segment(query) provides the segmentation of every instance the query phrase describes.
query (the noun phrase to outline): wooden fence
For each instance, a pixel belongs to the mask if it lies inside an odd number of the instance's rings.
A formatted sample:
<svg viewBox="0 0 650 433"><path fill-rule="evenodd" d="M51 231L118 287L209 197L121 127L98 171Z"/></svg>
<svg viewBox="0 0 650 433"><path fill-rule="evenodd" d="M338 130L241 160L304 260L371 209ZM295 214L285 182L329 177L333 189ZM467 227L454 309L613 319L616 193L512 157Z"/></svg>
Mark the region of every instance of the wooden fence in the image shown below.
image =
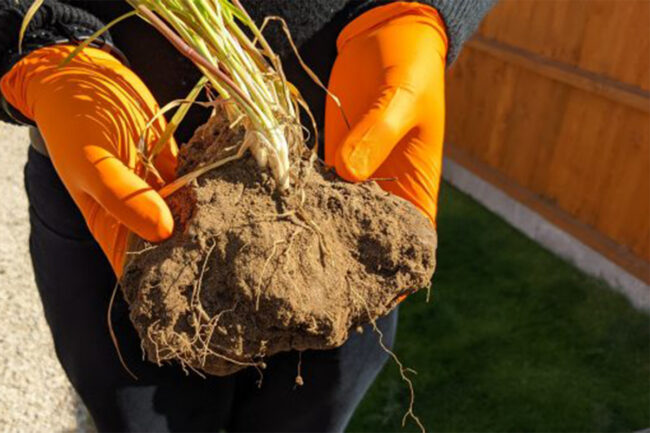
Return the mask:
<svg viewBox="0 0 650 433"><path fill-rule="evenodd" d="M448 77L446 155L523 203L643 281L650 282L650 0L502 0L484 21L478 33L467 45Z"/></svg>

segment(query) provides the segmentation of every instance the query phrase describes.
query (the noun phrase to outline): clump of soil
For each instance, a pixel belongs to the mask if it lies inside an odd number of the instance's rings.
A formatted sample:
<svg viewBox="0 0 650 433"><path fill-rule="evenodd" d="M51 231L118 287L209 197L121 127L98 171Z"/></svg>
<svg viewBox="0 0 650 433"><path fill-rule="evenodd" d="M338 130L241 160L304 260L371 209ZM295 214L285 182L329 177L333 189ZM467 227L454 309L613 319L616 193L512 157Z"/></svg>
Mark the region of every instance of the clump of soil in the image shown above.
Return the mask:
<svg viewBox="0 0 650 433"><path fill-rule="evenodd" d="M318 162L310 163L306 157L293 162L297 176L290 194L276 193L273 180L257 168L253 157L247 157L210 172L171 196L168 201L176 219L176 231L170 239L154 247L140 240L131 247L130 261L127 265L120 285L130 306L130 315L149 359L158 363L175 360L190 369L216 375L227 375L247 366L264 367L263 359L281 351L334 348L344 343L351 331L361 324L373 321L395 307L402 296L428 286L435 267L436 232L427 218L408 202L383 191L373 182L354 185L340 179ZM227 128L224 117L217 115L197 131L182 153L179 174L184 173L224 152L242 139L243 130Z"/></svg>

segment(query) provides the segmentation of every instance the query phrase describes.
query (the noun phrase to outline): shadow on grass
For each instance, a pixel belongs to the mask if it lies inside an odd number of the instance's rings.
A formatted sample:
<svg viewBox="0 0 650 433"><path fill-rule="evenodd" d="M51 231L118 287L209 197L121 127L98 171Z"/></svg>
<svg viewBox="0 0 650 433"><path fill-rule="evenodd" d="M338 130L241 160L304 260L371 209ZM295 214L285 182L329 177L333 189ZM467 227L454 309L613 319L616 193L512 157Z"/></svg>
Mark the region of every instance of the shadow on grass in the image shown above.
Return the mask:
<svg viewBox="0 0 650 433"><path fill-rule="evenodd" d="M429 431L632 431L647 428L650 423L650 320L647 315L633 309L627 301L600 281L587 276L540 247L468 197L448 185L444 185L440 197L438 268L434 277L431 303L426 304L424 293L412 296L401 307L396 352L406 365L415 369L416 411ZM402 430L400 422L408 401L407 391L394 365L388 364L358 409L347 431L418 431L412 423Z"/></svg>

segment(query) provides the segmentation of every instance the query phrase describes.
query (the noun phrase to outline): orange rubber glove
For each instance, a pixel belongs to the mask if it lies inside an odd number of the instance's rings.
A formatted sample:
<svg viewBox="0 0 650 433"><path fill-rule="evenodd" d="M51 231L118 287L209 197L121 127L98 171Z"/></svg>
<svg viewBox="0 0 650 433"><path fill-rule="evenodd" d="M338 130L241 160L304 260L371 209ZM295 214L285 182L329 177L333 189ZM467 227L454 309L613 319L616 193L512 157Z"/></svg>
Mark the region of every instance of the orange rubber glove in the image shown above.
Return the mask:
<svg viewBox="0 0 650 433"><path fill-rule="evenodd" d="M421 4L409 2L398 2L372 9L358 17L344 28L337 41L338 56L333 67L328 89L340 99L345 118L332 98L327 98L325 120L325 163L334 167L342 178L355 182L375 178L383 189L410 201L426 214L435 226L442 159L442 148L444 128L444 80L447 39L442 20L435 9ZM344 118L350 122L349 130Z"/></svg>
<svg viewBox="0 0 650 433"><path fill-rule="evenodd" d="M93 235L108 258L116 274L121 275L129 229L149 241L160 241L170 236L173 230L173 218L165 202L155 190L160 181L146 182L137 175L144 172L136 157L136 146L146 124L158 110L157 103L143 82L130 70L109 54L97 49L86 48L65 67L58 66L74 48L69 46L52 46L37 50L21 60L0 81L2 92L6 100L28 118L35 121L42 135L56 171L82 213ZM165 180L172 180L175 174L177 150L175 142L171 141L168 147L157 157L154 165ZM146 136L148 146L153 145L166 127L162 119L154 125Z"/></svg>

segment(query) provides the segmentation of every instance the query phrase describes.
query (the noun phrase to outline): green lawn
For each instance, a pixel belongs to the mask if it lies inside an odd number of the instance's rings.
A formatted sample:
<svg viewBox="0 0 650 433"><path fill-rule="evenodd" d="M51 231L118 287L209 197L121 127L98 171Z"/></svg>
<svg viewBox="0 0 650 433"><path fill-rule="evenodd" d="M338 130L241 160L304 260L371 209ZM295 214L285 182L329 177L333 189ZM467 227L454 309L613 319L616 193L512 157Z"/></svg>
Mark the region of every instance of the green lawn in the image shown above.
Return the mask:
<svg viewBox="0 0 650 433"><path fill-rule="evenodd" d="M396 352L406 365L415 369L416 410L428 431L633 431L650 427L650 320L648 315L635 311L623 297L608 289L604 283L587 276L540 247L456 189L445 184L440 197L438 268L434 278L431 303L427 304L423 293L414 296L402 305ZM408 400L408 394L395 366L389 363L357 411L348 431L417 431L412 423L402 430L400 422Z"/></svg>

